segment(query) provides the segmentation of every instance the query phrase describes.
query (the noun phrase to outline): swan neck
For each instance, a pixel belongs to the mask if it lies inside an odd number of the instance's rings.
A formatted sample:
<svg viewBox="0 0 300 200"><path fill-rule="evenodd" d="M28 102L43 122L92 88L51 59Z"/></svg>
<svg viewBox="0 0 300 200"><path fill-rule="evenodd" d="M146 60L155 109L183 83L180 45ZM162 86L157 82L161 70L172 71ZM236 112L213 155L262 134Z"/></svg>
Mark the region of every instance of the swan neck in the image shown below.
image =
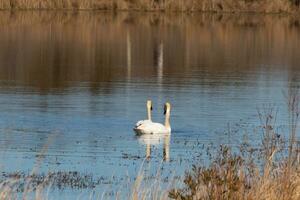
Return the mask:
<svg viewBox="0 0 300 200"><path fill-rule="evenodd" d="M170 128L170 112L168 112L166 113L165 122L165 126L166 128Z"/></svg>
<svg viewBox="0 0 300 200"><path fill-rule="evenodd" d="M151 116L151 108L149 107L147 107L147 110L148 120L152 121Z"/></svg>

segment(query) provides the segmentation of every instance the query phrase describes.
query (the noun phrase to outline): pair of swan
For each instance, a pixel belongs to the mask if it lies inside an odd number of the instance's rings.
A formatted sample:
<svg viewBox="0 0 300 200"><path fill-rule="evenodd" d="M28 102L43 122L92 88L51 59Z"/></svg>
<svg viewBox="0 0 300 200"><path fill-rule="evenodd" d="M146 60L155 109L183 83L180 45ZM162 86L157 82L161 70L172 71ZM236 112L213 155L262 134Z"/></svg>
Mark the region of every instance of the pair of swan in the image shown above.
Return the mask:
<svg viewBox="0 0 300 200"><path fill-rule="evenodd" d="M169 102L165 103L164 108L165 121L164 125L160 123L158 123L152 122L151 115L152 107L152 103L149 99L147 102L147 111L148 119L139 121L136 124L134 128L134 130L138 135L149 134L169 134L171 133L170 118L171 105Z"/></svg>

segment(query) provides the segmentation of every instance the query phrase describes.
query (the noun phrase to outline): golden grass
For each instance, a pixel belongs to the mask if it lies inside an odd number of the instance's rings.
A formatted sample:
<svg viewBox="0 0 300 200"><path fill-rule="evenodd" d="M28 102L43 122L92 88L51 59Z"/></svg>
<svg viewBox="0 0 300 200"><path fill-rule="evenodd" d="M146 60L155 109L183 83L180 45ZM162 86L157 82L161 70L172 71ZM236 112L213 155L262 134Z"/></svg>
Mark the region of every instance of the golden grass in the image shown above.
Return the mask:
<svg viewBox="0 0 300 200"><path fill-rule="evenodd" d="M249 164L243 157L235 156L229 152L229 149L223 148L220 153L221 155L220 160L215 160L213 164L207 168L194 166L192 172L187 173L184 180L185 186L184 188L171 190L169 196L173 199L211 199L215 200L220 199L255 200L272 199L284 200L288 199L293 200L298 200L300 197L300 169L296 166L289 168L286 162L273 162L271 157L270 159L270 163L265 166L262 173L257 165Z"/></svg>
<svg viewBox="0 0 300 200"><path fill-rule="evenodd" d="M266 12L264 13L292 12L299 11L298 2L290 0L214 0L216 1L210 0L0 0L0 9L70 9L77 10L82 9L105 10L127 10L150 11L170 11L191 12L195 11L226 12Z"/></svg>

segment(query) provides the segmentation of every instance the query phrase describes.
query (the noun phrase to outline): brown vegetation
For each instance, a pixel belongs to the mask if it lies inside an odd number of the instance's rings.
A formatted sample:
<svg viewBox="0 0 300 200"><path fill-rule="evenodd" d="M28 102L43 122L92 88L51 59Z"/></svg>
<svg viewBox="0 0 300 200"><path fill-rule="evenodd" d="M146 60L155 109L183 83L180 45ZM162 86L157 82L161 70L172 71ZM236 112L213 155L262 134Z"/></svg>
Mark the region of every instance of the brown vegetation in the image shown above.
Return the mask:
<svg viewBox="0 0 300 200"><path fill-rule="evenodd" d="M238 155L234 155L228 147L222 147L218 158L213 162L211 166L207 168L194 166L192 172L187 173L184 182L187 188L181 189L174 189L170 191L169 197L173 199L183 200L202 199L216 199L220 200L224 199L253 200L265 199L296 200L300 199L300 172L299 167L295 166L289 167L287 161L277 162L273 162L271 156L262 171L261 173L258 166Z"/></svg>
<svg viewBox="0 0 300 200"><path fill-rule="evenodd" d="M287 99L290 116L289 127L289 138L287 142L281 134L277 133L275 127L277 111L269 106L265 106L262 111L259 111L259 117L261 121L263 138L260 148L255 149L244 143L238 153L233 153L229 147L222 146L216 156L208 167L198 166L193 166L192 171L187 173L184 179L185 188L179 189L174 189L170 191L169 196L170 198L179 200L208 199L212 200L216 199L220 200L224 199L249 200L275 199L282 200L296 200L300 199L300 153L299 142L296 135L299 118L299 97L297 89L290 89Z"/></svg>
<svg viewBox="0 0 300 200"><path fill-rule="evenodd" d="M294 12L299 10L299 0L50 0L0 0L0 9L72 9L77 10L82 9L105 10L127 10L150 11L176 11L191 12L195 11L216 12L262 12L267 13L290 12Z"/></svg>

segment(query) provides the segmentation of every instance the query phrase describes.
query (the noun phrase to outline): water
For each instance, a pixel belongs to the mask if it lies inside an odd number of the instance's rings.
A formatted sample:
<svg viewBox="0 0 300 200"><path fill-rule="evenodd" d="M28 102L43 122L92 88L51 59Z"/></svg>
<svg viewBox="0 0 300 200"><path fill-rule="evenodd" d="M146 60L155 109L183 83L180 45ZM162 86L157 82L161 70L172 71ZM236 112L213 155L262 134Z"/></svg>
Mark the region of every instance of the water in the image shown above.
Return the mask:
<svg viewBox="0 0 300 200"><path fill-rule="evenodd" d="M203 144L223 144L238 145L244 139L243 135L247 132L251 141L257 144L261 137L255 130L260 123L257 114L257 108L267 104L273 105L278 111L278 126L285 126L287 117L285 96L290 87L299 84L300 44L300 29L298 19L289 16L271 15L236 15L182 14L79 12L4 12L0 12L0 23L2 27L0 31L0 145L1 171L7 173L19 171L29 173L33 171L38 173L75 171L84 174L90 174L102 180L97 188L101 193L109 187L116 188L128 178L133 179L137 174L142 164L150 166L153 173L162 166L167 173L180 175L195 162L206 162L198 158ZM163 104L167 101L172 103L171 117L172 135L168 138L137 138L132 130L136 121L146 118L146 99L153 100L153 120L163 122ZM89 191L81 189L73 191L66 190L57 194L70 198ZM151 159L145 162L145 156L151 147ZM238 130L230 136L227 130Z"/></svg>

